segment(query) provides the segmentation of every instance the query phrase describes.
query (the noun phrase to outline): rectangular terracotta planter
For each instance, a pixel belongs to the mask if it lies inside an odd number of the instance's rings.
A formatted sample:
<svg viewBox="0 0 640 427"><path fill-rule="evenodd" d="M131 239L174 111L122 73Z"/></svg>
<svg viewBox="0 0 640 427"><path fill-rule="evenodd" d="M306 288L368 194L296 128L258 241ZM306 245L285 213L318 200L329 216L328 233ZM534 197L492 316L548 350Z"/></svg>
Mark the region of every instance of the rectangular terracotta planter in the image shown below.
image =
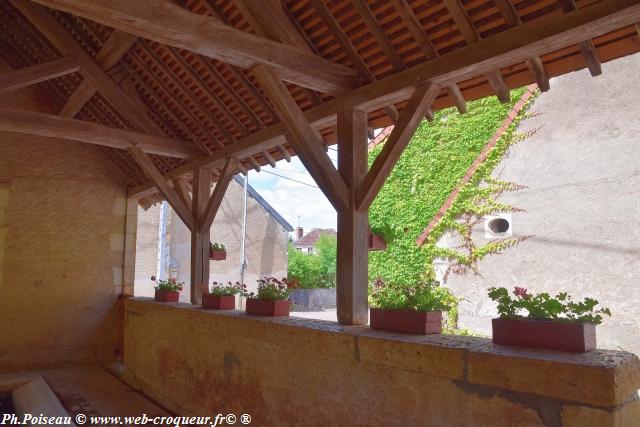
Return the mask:
<svg viewBox="0 0 640 427"><path fill-rule="evenodd" d="M594 324L530 319L523 318L509 319L498 318L492 320L493 342L494 344L574 352L587 352L596 348L596 329Z"/></svg>
<svg viewBox="0 0 640 427"><path fill-rule="evenodd" d="M250 314L266 316L289 316L289 300L269 300L253 298L248 298L246 301L246 312Z"/></svg>
<svg viewBox="0 0 640 427"><path fill-rule="evenodd" d="M208 293L202 295L202 304L203 308L209 309L222 310L231 310L235 309L235 295L220 296L216 296Z"/></svg>
<svg viewBox="0 0 640 427"><path fill-rule="evenodd" d="M437 311L425 312L406 310L390 310L375 308L370 308L370 328L375 329L423 335L434 334L440 334L442 329L442 312Z"/></svg>
<svg viewBox="0 0 640 427"><path fill-rule="evenodd" d="M210 260L219 261L226 260L226 251L218 250L210 250L209 257Z"/></svg>
<svg viewBox="0 0 640 427"><path fill-rule="evenodd" d="M179 296L180 292L176 291L158 290L156 288L155 293L154 299L155 301L164 302L178 302L179 300Z"/></svg>

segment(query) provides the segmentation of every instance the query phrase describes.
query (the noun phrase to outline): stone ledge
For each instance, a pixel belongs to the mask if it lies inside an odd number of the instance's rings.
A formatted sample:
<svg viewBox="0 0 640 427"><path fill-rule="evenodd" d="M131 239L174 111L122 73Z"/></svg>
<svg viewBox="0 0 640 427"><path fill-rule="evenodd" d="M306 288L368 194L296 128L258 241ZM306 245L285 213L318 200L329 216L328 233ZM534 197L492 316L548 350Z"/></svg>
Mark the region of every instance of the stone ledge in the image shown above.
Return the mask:
<svg viewBox="0 0 640 427"><path fill-rule="evenodd" d="M509 392L530 394L552 399L563 405L586 404L609 412L637 397L637 391L640 384L640 362L637 356L627 352L598 350L583 354L577 354L492 345L489 339L448 335L416 336L377 331L364 326L344 326L334 322L290 317L282 318L252 316L240 311L214 311L184 303L158 303L149 298L128 298L124 306L128 316L150 315L156 319L155 327L159 328L176 322L176 316L192 330L201 325L204 330L194 334L194 341L211 338L222 345L240 340L286 351L290 353L307 353L313 357L336 358L453 380L460 387L488 387Z"/></svg>

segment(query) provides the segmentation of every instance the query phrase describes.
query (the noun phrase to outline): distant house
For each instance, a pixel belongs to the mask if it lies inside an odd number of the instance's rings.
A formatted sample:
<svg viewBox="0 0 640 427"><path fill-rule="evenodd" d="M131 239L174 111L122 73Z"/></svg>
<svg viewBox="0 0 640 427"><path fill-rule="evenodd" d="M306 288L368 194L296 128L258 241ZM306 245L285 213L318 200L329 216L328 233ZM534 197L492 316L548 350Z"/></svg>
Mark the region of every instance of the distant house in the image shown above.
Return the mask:
<svg viewBox="0 0 640 427"><path fill-rule="evenodd" d="M309 232L305 235L302 227L297 227L295 231L296 233L296 240L292 242L292 245L296 250L312 255L316 254L316 250L315 246L321 235L337 236L337 232L333 229L328 229L314 228Z"/></svg>

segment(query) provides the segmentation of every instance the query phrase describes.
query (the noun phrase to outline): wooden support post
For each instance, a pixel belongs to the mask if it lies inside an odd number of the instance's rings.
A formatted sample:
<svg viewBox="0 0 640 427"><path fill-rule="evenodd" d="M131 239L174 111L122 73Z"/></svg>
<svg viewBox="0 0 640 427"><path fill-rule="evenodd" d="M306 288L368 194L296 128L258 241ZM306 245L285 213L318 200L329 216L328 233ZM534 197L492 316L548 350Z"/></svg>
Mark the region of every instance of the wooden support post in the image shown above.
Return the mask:
<svg viewBox="0 0 640 427"><path fill-rule="evenodd" d="M209 259L210 227L202 227L199 220L204 214L208 202L211 182L211 173L210 169L204 168L197 168L193 173L193 178L192 211L195 219L195 223L191 233L191 275L190 288L191 294L190 299L192 304L201 304L204 286L208 286L209 278Z"/></svg>
<svg viewBox="0 0 640 427"><path fill-rule="evenodd" d="M348 188L348 201L345 207L338 210L337 263L337 316L340 324L361 325L368 323L367 285L368 279L368 208L357 209L357 191L361 184L367 171L367 116L365 112L352 109L339 112L337 120L338 144L338 170Z"/></svg>

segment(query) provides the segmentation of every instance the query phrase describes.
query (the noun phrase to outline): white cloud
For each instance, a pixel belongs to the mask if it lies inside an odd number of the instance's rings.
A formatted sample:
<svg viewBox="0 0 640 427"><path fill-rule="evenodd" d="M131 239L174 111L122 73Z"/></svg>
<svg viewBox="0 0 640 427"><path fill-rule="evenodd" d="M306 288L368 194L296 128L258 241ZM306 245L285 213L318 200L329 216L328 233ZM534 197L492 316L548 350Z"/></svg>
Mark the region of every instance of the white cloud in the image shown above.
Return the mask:
<svg viewBox="0 0 640 427"><path fill-rule="evenodd" d="M298 225L298 217L300 217L300 224L307 231L315 227L326 228L336 228L336 213L332 206L317 186L297 157L293 157L290 163L282 161L278 163L276 168L264 167L262 173L250 172L249 183L294 227ZM291 179L278 177L266 172L270 172L285 176ZM311 187L291 180L299 181L315 186ZM335 159L335 151L328 154Z"/></svg>

